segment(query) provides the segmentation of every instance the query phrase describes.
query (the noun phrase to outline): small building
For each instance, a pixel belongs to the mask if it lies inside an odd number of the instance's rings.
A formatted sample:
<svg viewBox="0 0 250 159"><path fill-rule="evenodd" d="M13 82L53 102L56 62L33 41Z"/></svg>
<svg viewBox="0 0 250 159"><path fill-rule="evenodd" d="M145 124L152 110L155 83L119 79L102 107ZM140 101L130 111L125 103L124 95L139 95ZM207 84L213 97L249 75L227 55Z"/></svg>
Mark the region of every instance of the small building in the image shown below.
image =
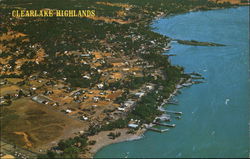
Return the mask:
<svg viewBox="0 0 250 159"><path fill-rule="evenodd" d="M51 102L52 101L43 96L39 95L37 96L35 96L31 99L34 101L38 103L43 104L47 103L48 104L47 102Z"/></svg>
<svg viewBox="0 0 250 159"><path fill-rule="evenodd" d="M152 90L153 88L153 86L152 85L148 85L145 87L149 90Z"/></svg>
<svg viewBox="0 0 250 159"><path fill-rule="evenodd" d="M97 87L100 89L101 89L105 86L101 83L96 85L98 86Z"/></svg>
<svg viewBox="0 0 250 159"><path fill-rule="evenodd" d="M73 111L69 109L65 109L67 110L64 112L69 113L71 113Z"/></svg>
<svg viewBox="0 0 250 159"><path fill-rule="evenodd" d="M127 125L129 126L127 127L133 128L137 128L139 125L132 123Z"/></svg>
<svg viewBox="0 0 250 159"><path fill-rule="evenodd" d="M99 97L93 97L93 99L95 102L99 101Z"/></svg>
<svg viewBox="0 0 250 159"><path fill-rule="evenodd" d="M130 107L134 105L136 103L134 101L130 100L126 101L124 103L125 108L126 107Z"/></svg>
<svg viewBox="0 0 250 159"><path fill-rule="evenodd" d="M88 117L84 116L82 116L83 121L84 120L88 120Z"/></svg>
<svg viewBox="0 0 250 159"><path fill-rule="evenodd" d="M120 111L125 111L125 108L120 107L116 108Z"/></svg>
<svg viewBox="0 0 250 159"><path fill-rule="evenodd" d="M83 78L88 79L90 79L90 77L86 75L84 76L83 77Z"/></svg>
<svg viewBox="0 0 250 159"><path fill-rule="evenodd" d="M134 94L140 98L143 96L144 96L145 93L143 92L138 92Z"/></svg>
<svg viewBox="0 0 250 159"><path fill-rule="evenodd" d="M89 54L82 54L79 56L85 57L89 57L91 55Z"/></svg>

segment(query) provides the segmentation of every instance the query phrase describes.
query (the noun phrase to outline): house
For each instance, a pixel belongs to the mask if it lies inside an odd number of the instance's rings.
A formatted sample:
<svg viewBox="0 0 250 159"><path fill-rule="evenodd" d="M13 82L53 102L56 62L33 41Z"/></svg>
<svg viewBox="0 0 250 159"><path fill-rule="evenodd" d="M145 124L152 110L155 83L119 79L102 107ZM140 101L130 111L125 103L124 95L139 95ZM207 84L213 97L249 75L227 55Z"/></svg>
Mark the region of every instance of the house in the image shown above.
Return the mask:
<svg viewBox="0 0 250 159"><path fill-rule="evenodd" d="M134 105L136 103L134 101L130 100L126 101L125 101L123 105L126 107L130 107Z"/></svg>
<svg viewBox="0 0 250 159"><path fill-rule="evenodd" d="M99 101L99 97L93 97L93 99L95 102Z"/></svg>
<svg viewBox="0 0 250 159"><path fill-rule="evenodd" d="M88 120L88 117L84 116L82 116L83 121L84 120Z"/></svg>
<svg viewBox="0 0 250 159"><path fill-rule="evenodd" d="M47 103L47 105L50 100L44 97L45 96L37 95L39 96L35 96L31 99L34 101L38 103L45 104Z"/></svg>
<svg viewBox="0 0 250 159"><path fill-rule="evenodd" d="M125 111L125 108L118 107L117 109L120 111Z"/></svg>
<svg viewBox="0 0 250 159"><path fill-rule="evenodd" d="M153 88L153 86L152 85L148 85L145 87L149 90L152 90Z"/></svg>
<svg viewBox="0 0 250 159"><path fill-rule="evenodd" d="M90 79L90 77L86 75L84 76L83 77L83 78L88 79Z"/></svg>
<svg viewBox="0 0 250 159"><path fill-rule="evenodd" d="M98 86L97 87L100 89L101 89L105 86L101 83L96 85Z"/></svg>
<svg viewBox="0 0 250 159"><path fill-rule="evenodd" d="M64 112L69 113L71 113L73 111L69 109L65 109L67 110Z"/></svg>
<svg viewBox="0 0 250 159"><path fill-rule="evenodd" d="M89 54L82 54L79 56L85 57L89 57L91 55Z"/></svg>
<svg viewBox="0 0 250 159"><path fill-rule="evenodd" d="M59 106L59 103L56 102L55 104L54 102L52 106Z"/></svg>
<svg viewBox="0 0 250 159"><path fill-rule="evenodd" d="M128 127L133 128L137 128L139 125L131 123L132 124L128 124Z"/></svg>
<svg viewBox="0 0 250 159"><path fill-rule="evenodd" d="M140 99L143 95L144 96L145 93L143 92L138 92L134 94L136 95L134 96L138 96Z"/></svg>

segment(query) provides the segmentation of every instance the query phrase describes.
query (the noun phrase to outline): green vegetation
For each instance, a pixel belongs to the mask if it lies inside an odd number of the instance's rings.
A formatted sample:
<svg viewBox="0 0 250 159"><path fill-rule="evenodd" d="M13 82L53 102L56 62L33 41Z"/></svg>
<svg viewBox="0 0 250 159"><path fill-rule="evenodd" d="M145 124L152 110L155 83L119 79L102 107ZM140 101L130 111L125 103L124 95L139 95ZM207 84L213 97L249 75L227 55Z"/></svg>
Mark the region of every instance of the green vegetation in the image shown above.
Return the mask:
<svg viewBox="0 0 250 159"><path fill-rule="evenodd" d="M76 136L76 137L65 140L61 140L56 147L53 147L52 150L49 150L46 155L40 155L38 158L42 159L47 158L53 159L54 158L79 158L78 154L81 152L82 154L85 150L86 152L86 146L88 145L87 138L85 135L80 135L82 136ZM57 152L61 152L62 153L57 153ZM93 140L92 143L93 145Z"/></svg>
<svg viewBox="0 0 250 159"><path fill-rule="evenodd" d="M209 42L201 42L193 40L177 40L178 43L186 45L202 46L226 46L222 44L213 43Z"/></svg>

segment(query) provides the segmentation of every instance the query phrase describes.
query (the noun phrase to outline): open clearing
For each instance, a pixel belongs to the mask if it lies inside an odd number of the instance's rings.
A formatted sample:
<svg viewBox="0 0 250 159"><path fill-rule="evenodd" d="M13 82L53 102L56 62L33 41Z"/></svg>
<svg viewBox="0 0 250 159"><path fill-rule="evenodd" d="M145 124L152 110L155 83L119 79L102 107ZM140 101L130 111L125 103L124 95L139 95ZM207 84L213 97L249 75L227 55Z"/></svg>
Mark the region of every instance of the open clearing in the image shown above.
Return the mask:
<svg viewBox="0 0 250 159"><path fill-rule="evenodd" d="M53 145L52 143L56 143L58 140L70 137L81 130L85 130L88 126L82 122L72 119L61 113L51 110L46 106L42 104L37 103L33 101L29 98L23 98L15 101L9 106L1 108L1 112L0 116L1 124L0 130L1 132L1 136L9 142L25 148L36 151L41 148L46 149Z"/></svg>

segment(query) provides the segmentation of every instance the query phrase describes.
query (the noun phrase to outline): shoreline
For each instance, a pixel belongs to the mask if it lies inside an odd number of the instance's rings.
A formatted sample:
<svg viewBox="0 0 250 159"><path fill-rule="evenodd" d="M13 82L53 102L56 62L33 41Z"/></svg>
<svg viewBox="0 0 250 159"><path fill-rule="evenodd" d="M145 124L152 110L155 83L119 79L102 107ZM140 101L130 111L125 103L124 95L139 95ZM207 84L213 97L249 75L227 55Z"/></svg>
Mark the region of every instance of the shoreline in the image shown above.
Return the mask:
<svg viewBox="0 0 250 159"><path fill-rule="evenodd" d="M94 158L94 155L103 148L109 145L123 142L137 140L141 139L143 136L147 131L147 129L146 128L142 128L136 131L136 134L124 134L125 129L126 130L129 130L129 128L125 128L123 129L115 129L111 131L104 131L100 132L96 135L92 136L89 137L89 140L97 138L102 138L103 140L105 136L106 134L106 136L105 140L102 141L102 143L98 145L98 143L97 143L94 145L89 146L87 151L85 154L81 154L80 157L89 158ZM191 76L190 78L185 81L181 78L179 82L176 85L174 91L170 94L168 98L164 99L163 100L163 101L158 107L159 110L163 110L163 106L167 104L171 98L177 95L179 90L186 86L181 85L186 82L189 83L192 85L195 84L192 80ZM238 5L240 6L235 6L219 8L220 7L211 8L208 10L202 10L198 8L190 10L187 12L182 13L178 14L171 14L169 15L163 14L155 16L150 23L151 24L155 21L162 18L169 18L169 17L178 15L185 14L192 12L207 11L222 9L226 9L240 7L245 6L247 5ZM124 132L119 137L113 140L108 138L107 139L107 134L111 132ZM149 124L151 125L153 121Z"/></svg>
<svg viewBox="0 0 250 159"><path fill-rule="evenodd" d="M94 145L90 146L90 149L86 155L80 157L94 158L94 155L103 148L109 145L123 142L137 140L141 139L143 136L147 131L147 129L146 128L142 128L138 130L137 129L136 134L130 135L132 134L124 134L117 138L113 140L112 139L108 139L105 141L100 145ZM220 7L211 8L207 10L203 10L199 8L193 9L187 12L182 13L178 14L172 14L168 15L164 14L158 15L153 18L150 24L154 22L156 20L163 18L169 18L169 17L178 15L185 14L193 12L205 11L220 10L234 8L248 6L250 5L236 5L238 6L233 6L220 8ZM168 98L164 99L163 100L163 101L158 107L159 110L163 110L164 105L166 105L172 97L178 95L178 91L183 88L185 88L186 87L181 84L186 83L188 83L192 85L196 83L194 82L193 82L191 76L190 78L186 80L180 79L180 80L175 86L175 90L170 94ZM106 137L108 132L117 132L127 130L129 130L129 128L126 128L122 129L115 129L111 131L105 131L101 132L96 135L90 137L90 139L94 138L103 137L105 133L106 135ZM149 123L152 124L152 123L153 122Z"/></svg>
<svg viewBox="0 0 250 159"><path fill-rule="evenodd" d="M183 86L180 81L177 85L176 83L176 88L173 92L173 93L170 94L168 98L163 100L162 104L159 104L161 105L157 108L161 109L168 103L169 99L170 99L178 94L178 90L183 89L181 88L185 87L187 86ZM95 153L97 152L106 146L116 143L124 142L129 141L138 140L136 139L140 139L142 138L133 139L132 137L130 140L128 135L126 140L123 140L119 141L119 140L109 144L105 145L98 149ZM210 11L220 9L227 9L234 8L243 7L247 5L241 5L239 6L230 7L228 8L229 7L223 8L213 8L210 10L203 10L206 11ZM191 80L189 83L193 84L192 85L196 83ZM148 130L146 130L140 135L142 135ZM190 13L188 12L184 12L186 13L181 13L183 14ZM203 11L201 10L195 10L198 11ZM177 88L178 84L180 87ZM172 15L170 16L174 16L176 15ZM165 17L161 17L159 18L163 18ZM184 81L184 83L186 82L188 81ZM193 12L195 11L190 11ZM166 15L165 18L167 17ZM154 20L156 20L155 18ZM138 137L140 137L139 135ZM93 159L93 156L92 157Z"/></svg>
<svg viewBox="0 0 250 159"><path fill-rule="evenodd" d="M96 144L89 146L88 149L87 153L86 153L80 156L86 158L93 158L95 154L103 148L107 146L112 144L130 141L137 140L141 139L148 130L142 126L144 128L140 128L138 131L137 129L135 134L127 134L126 132L132 128L115 129L110 131L102 131L97 134L98 135L91 136L90 135L89 140L95 140L96 142ZM166 105L172 97L176 96L179 90L183 88L182 84L188 81L191 81L191 78L185 80L184 81L182 77L179 82L176 85L174 91L170 94L168 98L164 99L163 100L163 101L158 107L159 110L162 110L164 105ZM107 135L111 132L115 133L120 131L121 135L115 139L109 139ZM153 121L148 125L153 125L154 127ZM167 113L162 113L165 114Z"/></svg>
<svg viewBox="0 0 250 159"><path fill-rule="evenodd" d="M96 142L96 144L88 146L88 151L84 154L83 154L79 157L88 158L93 158L96 153L103 148L107 146L112 144L124 142L129 141L138 140L142 138L144 133L147 131L145 128L140 128L142 129L137 130L135 134L127 134L127 131L131 130L128 128L123 128L121 129L116 129L109 131L104 131L100 132L96 135L92 136L89 136L88 140L95 140ZM120 132L121 134L120 136L114 139L110 139L108 136L108 134L111 132L115 133Z"/></svg>

